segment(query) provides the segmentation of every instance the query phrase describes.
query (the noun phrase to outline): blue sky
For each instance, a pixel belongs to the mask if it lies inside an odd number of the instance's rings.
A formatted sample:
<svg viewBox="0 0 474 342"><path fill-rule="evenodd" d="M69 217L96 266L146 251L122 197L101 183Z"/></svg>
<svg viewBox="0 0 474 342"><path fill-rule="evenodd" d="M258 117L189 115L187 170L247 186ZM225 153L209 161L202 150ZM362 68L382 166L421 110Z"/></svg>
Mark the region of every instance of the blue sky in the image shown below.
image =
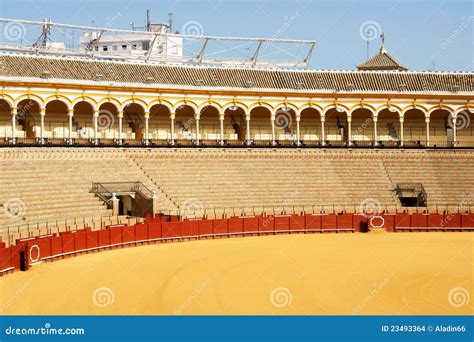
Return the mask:
<svg viewBox="0 0 474 342"><path fill-rule="evenodd" d="M199 21L205 35L260 37L272 37L317 40L317 46L314 52L311 67L318 69L354 69L356 65L366 59L366 40L362 39L360 30L362 25L370 25L377 31L383 31L386 37L385 44L390 54L412 70L434 70L459 71L474 71L474 21L473 0L367 0L359 1L351 0L329 1L305 0L252 0L176 0L172 1L160 0L79 0L75 1L63 0L0 0L0 16L9 18L37 20L47 17L57 22L86 25L106 26L114 17L112 28L129 28L132 21L137 25L143 25L146 8L150 9L153 21L166 21L168 12L174 12L174 30L178 30L191 21ZM380 38L370 41L370 55L375 54L380 46Z"/></svg>

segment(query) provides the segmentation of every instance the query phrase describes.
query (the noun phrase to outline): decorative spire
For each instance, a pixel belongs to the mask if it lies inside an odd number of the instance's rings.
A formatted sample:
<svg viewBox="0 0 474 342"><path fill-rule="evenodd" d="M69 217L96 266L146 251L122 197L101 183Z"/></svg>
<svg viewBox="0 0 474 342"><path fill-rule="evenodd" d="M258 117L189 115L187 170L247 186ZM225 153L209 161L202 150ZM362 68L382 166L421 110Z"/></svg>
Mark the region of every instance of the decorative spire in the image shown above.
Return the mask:
<svg viewBox="0 0 474 342"><path fill-rule="evenodd" d="M381 33L380 37L382 41L382 43L380 49L380 54L387 54L387 51L384 45L385 39L385 34L383 33Z"/></svg>

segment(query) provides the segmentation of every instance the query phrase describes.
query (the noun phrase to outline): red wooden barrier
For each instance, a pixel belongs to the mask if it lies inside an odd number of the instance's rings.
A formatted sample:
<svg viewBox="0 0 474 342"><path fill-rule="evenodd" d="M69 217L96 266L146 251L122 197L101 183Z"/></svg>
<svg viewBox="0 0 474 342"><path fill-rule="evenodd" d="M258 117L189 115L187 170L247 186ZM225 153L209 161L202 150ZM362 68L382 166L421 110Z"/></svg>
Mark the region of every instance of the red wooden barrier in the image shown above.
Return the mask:
<svg viewBox="0 0 474 342"><path fill-rule="evenodd" d="M243 228L244 232L253 232L257 233L259 230L259 218L257 217L245 217L247 218L243 218Z"/></svg>
<svg viewBox="0 0 474 342"><path fill-rule="evenodd" d="M474 214L463 214L465 215L461 215L461 224L462 228L470 228L474 229Z"/></svg>
<svg viewBox="0 0 474 342"><path fill-rule="evenodd" d="M305 226L307 231L321 231L321 215L319 214L306 214L305 217Z"/></svg>
<svg viewBox="0 0 474 342"><path fill-rule="evenodd" d="M62 247L63 253L67 253L74 252L75 248L74 241L75 234L65 234L61 236L62 238Z"/></svg>
<svg viewBox="0 0 474 342"><path fill-rule="evenodd" d="M354 229L353 222L353 215L351 214L339 214L338 216L337 214L336 221L337 225L336 226L338 230L350 230Z"/></svg>
<svg viewBox="0 0 474 342"><path fill-rule="evenodd" d="M102 247L110 245L110 231L107 229L102 230L98 231L98 243L100 247Z"/></svg>
<svg viewBox="0 0 474 342"><path fill-rule="evenodd" d="M151 239L157 239L162 238L163 234L162 233L162 223L159 219L155 219L148 223L148 238Z"/></svg>
<svg viewBox="0 0 474 342"><path fill-rule="evenodd" d="M444 220L444 216L443 214L439 214L436 213L428 215L428 223L427 225L429 229L439 229L443 227L445 221Z"/></svg>
<svg viewBox="0 0 474 342"><path fill-rule="evenodd" d="M199 235L212 235L213 233L213 220L200 220L199 222L198 220L198 225Z"/></svg>
<svg viewBox="0 0 474 342"><path fill-rule="evenodd" d="M451 214L446 214L443 222L442 227L451 228L451 229L456 228L460 228L462 227L461 220L462 215L458 213L455 213Z"/></svg>
<svg viewBox="0 0 474 342"><path fill-rule="evenodd" d="M52 255L51 242L52 236L47 236L45 237L40 237L37 242L38 242L38 244L41 256L41 259L50 257Z"/></svg>
<svg viewBox="0 0 474 342"><path fill-rule="evenodd" d="M110 234L110 244L112 245L117 244L121 244L123 241L122 237L122 233L123 225L119 225L121 226L113 226L109 228Z"/></svg>
<svg viewBox="0 0 474 342"><path fill-rule="evenodd" d="M321 217L321 225L322 231L336 231L337 227L337 215L335 214L323 214Z"/></svg>
<svg viewBox="0 0 474 342"><path fill-rule="evenodd" d="M229 234L243 233L243 219L238 217L232 217L228 219L228 230Z"/></svg>
<svg viewBox="0 0 474 342"><path fill-rule="evenodd" d="M419 213L413 213L411 216L411 228L413 228L419 230L423 230L427 229L428 225L428 216L430 215Z"/></svg>
<svg viewBox="0 0 474 342"><path fill-rule="evenodd" d="M398 229L407 229L411 228L411 217L409 214L403 213L397 213L395 216L395 228Z"/></svg>
<svg viewBox="0 0 474 342"><path fill-rule="evenodd" d="M290 228L290 215L275 215L274 218L274 228L275 232L282 231L288 231Z"/></svg>
<svg viewBox="0 0 474 342"><path fill-rule="evenodd" d="M274 228L275 218L274 216L267 216L265 217L259 217L258 220L258 230L261 232L270 232L268 233L274 232Z"/></svg>
<svg viewBox="0 0 474 342"><path fill-rule="evenodd" d="M180 222L181 226L181 236L192 237L196 237L199 233L199 221L197 220L186 220L182 222Z"/></svg>
<svg viewBox="0 0 474 342"><path fill-rule="evenodd" d="M385 214L385 213L381 215L383 217L384 221L384 228L387 230L385 231L391 232L395 231L395 217L397 217L393 214Z"/></svg>
<svg viewBox="0 0 474 342"><path fill-rule="evenodd" d="M16 270L20 270L21 263L20 258L20 252L24 247L21 245L10 246L11 250L11 254L12 268L13 266Z"/></svg>
<svg viewBox="0 0 474 342"><path fill-rule="evenodd" d="M290 218L290 230L295 231L304 231L305 227L305 218L304 216L296 215L292 215Z"/></svg>
<svg viewBox="0 0 474 342"><path fill-rule="evenodd" d="M227 234L228 232L228 220L226 219L215 219L217 220L213 220L213 234Z"/></svg>
<svg viewBox="0 0 474 342"><path fill-rule="evenodd" d="M3 271L4 271L12 267L13 267L12 258L12 248L10 247L8 248L4 248L0 249L0 272Z"/></svg>
<svg viewBox="0 0 474 342"><path fill-rule="evenodd" d="M87 238L86 245L88 249L95 248L99 247L99 233L98 231L94 231L92 232L86 232Z"/></svg>
<svg viewBox="0 0 474 342"><path fill-rule="evenodd" d="M368 227L369 224L367 215L361 214L354 214L353 217L353 225L356 232L367 232L369 228Z"/></svg>
<svg viewBox="0 0 474 342"><path fill-rule="evenodd" d="M122 228L122 239L124 243L128 243L136 241L135 240L135 231L136 227L134 226L126 226Z"/></svg>
<svg viewBox="0 0 474 342"><path fill-rule="evenodd" d="M173 221L175 222L162 222L161 226L162 230L162 237L165 238L174 238L182 236L181 234L182 230L182 227L181 222L177 221Z"/></svg>
<svg viewBox="0 0 474 342"><path fill-rule="evenodd" d="M148 224L146 223L140 223L135 226L135 240L138 241L143 241L148 239Z"/></svg>
<svg viewBox="0 0 474 342"><path fill-rule="evenodd" d="M88 232L86 231L80 231L75 234L74 233L75 239L75 243L74 241L76 251L79 251L87 249L87 238Z"/></svg>

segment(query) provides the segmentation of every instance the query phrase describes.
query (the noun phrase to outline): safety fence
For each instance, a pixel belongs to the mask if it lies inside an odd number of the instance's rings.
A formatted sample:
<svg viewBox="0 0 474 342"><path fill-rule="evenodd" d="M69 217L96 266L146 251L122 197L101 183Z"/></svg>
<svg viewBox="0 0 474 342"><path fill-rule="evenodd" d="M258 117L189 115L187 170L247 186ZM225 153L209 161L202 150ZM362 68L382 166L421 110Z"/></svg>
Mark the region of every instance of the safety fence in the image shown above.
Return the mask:
<svg viewBox="0 0 474 342"><path fill-rule="evenodd" d="M90 252L154 243L161 243L197 239L211 239L215 238L304 233L366 232L370 230L385 230L390 232L407 231L474 231L474 214L451 213L453 214L404 213L360 214L344 213L342 214L321 214L250 216L241 216L222 219L189 219L181 220L176 216L158 215L154 217L148 216L144 222L131 225L124 224L108 226L104 229L94 231L89 227L80 230L63 232L24 239L17 239L15 245L6 248L4 243L0 243L0 275L17 270L27 271L29 267L38 263Z"/></svg>

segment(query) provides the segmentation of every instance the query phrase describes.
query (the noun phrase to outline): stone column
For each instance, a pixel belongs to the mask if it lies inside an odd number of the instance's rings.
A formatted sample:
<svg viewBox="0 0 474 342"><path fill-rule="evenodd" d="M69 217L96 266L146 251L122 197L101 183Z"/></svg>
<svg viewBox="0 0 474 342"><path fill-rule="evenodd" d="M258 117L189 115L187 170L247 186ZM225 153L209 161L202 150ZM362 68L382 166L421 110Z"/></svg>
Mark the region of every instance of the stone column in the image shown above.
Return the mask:
<svg viewBox="0 0 474 342"><path fill-rule="evenodd" d="M148 145L149 143L149 112L145 112L144 114L145 124L145 145Z"/></svg>
<svg viewBox="0 0 474 342"><path fill-rule="evenodd" d="M399 119L400 121L400 146L403 147L404 145L404 116L400 115Z"/></svg>
<svg viewBox="0 0 474 342"><path fill-rule="evenodd" d="M250 114L246 114L246 144L249 145L251 144L250 124Z"/></svg>
<svg viewBox="0 0 474 342"><path fill-rule="evenodd" d="M427 147L430 146L430 118L428 117L425 118L426 126L426 145Z"/></svg>
<svg viewBox="0 0 474 342"><path fill-rule="evenodd" d="M274 147L276 144L276 139L275 122L275 114L272 114L270 119L271 123L272 136L271 137L271 143Z"/></svg>
<svg viewBox="0 0 474 342"><path fill-rule="evenodd" d="M325 117L323 114L320 119L321 119L321 144L322 146L326 145L325 139L326 141L325 132Z"/></svg>
<svg viewBox="0 0 474 342"><path fill-rule="evenodd" d="M196 145L200 146L200 115L196 115L198 116L195 116L196 126Z"/></svg>
<svg viewBox="0 0 474 342"><path fill-rule="evenodd" d="M123 111L119 111L118 113L119 127L119 131L118 144L121 145L122 145L123 126Z"/></svg>
<svg viewBox="0 0 474 342"><path fill-rule="evenodd" d="M171 112L170 114L171 132L171 136L170 143L171 145L175 145L175 129L174 124L175 116L175 112Z"/></svg>
<svg viewBox="0 0 474 342"><path fill-rule="evenodd" d="M44 121L45 113L46 109L44 108L43 107L40 111L40 143L43 145L45 143L44 134Z"/></svg>
<svg viewBox="0 0 474 342"><path fill-rule="evenodd" d="M453 147L456 147L457 145L457 116L452 116L453 134Z"/></svg>
<svg viewBox="0 0 474 342"><path fill-rule="evenodd" d="M74 111L73 109L69 109L68 112L68 121L69 125L68 140L68 144L71 145L73 144L72 131L73 119Z"/></svg>
<svg viewBox="0 0 474 342"><path fill-rule="evenodd" d="M378 117L376 116L373 117L374 127L374 146L378 146Z"/></svg>
<svg viewBox="0 0 474 342"><path fill-rule="evenodd" d="M225 120L224 114L220 114L219 116L220 124L220 145L223 146L224 144L224 118Z"/></svg>
<svg viewBox="0 0 474 342"><path fill-rule="evenodd" d="M98 110L94 110L93 116L94 134L94 144L97 145L98 145L98 120L99 114Z"/></svg>
<svg viewBox="0 0 474 342"><path fill-rule="evenodd" d="M348 146L352 146L353 145L352 140L352 116L350 115L347 116L348 130Z"/></svg>
<svg viewBox="0 0 474 342"><path fill-rule="evenodd" d="M300 128L300 121L301 117L300 114L296 114L296 142L297 146L299 146L301 145Z"/></svg>
<svg viewBox="0 0 474 342"><path fill-rule="evenodd" d="M17 109L18 108L14 107L12 109L12 140L12 144L16 144L16 123Z"/></svg>

